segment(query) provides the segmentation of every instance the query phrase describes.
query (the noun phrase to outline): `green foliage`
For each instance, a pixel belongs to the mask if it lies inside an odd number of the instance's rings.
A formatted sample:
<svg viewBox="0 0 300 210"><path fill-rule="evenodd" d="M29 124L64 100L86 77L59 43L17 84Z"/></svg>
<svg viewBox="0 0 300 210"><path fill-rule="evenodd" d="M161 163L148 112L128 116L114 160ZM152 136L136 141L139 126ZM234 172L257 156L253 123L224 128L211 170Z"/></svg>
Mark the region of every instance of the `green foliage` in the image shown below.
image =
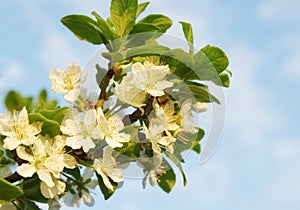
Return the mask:
<svg viewBox="0 0 300 210"><path fill-rule="evenodd" d="M191 24L186 22L181 21L180 23L182 26L182 30L183 28L184 35L190 48L189 53L193 55L194 51L194 45L193 47L194 41L193 36L193 32Z"/></svg>
<svg viewBox="0 0 300 210"><path fill-rule="evenodd" d="M172 25L173 24L171 19L163 15L157 14L150 14L141 20L136 24L134 25L133 30L129 33L131 34L149 32L154 32L165 33Z"/></svg>
<svg viewBox="0 0 300 210"><path fill-rule="evenodd" d="M185 132L181 132L179 133L177 139L180 141L176 141L174 147L174 153L177 157L181 157L180 154L181 153L188 150L193 150L197 153L200 154L200 142L203 138L205 133L204 129L198 128L198 132L195 134L193 134Z"/></svg>
<svg viewBox="0 0 300 210"><path fill-rule="evenodd" d="M88 42L98 45L103 43L103 41L101 37L102 35L101 31L98 26L98 23L89 17L88 17L84 15L69 15L62 18L61 21L69 30L73 32L73 33L78 39L87 41Z"/></svg>
<svg viewBox="0 0 300 210"><path fill-rule="evenodd" d="M137 12L136 17L138 17L144 10L145 12L145 10L150 3L151 2L146 2L138 4Z"/></svg>
<svg viewBox="0 0 300 210"><path fill-rule="evenodd" d="M180 158L179 160L175 154L173 154L167 153L168 158L175 164L181 173L183 178L183 185L186 186L187 184L187 179L182 166L181 163Z"/></svg>
<svg viewBox="0 0 300 210"><path fill-rule="evenodd" d="M5 99L5 102L6 108L10 111L16 110L19 111L25 106L26 106L27 110L31 110L32 108L32 104L33 98L31 97L24 97L19 93L15 91L11 91L6 95Z"/></svg>
<svg viewBox="0 0 300 210"><path fill-rule="evenodd" d="M168 162L165 160L164 159L162 164L166 170L163 174L159 176L158 184L161 189L167 193L170 193L174 186L176 182L176 175L175 173Z"/></svg>
<svg viewBox="0 0 300 210"><path fill-rule="evenodd" d="M106 187L101 176L96 173L96 174L98 181L99 186L101 191L103 195L105 200L107 200L113 195L117 188L118 184L114 182L109 178L109 179L113 186L114 190L114 191L111 190Z"/></svg>
<svg viewBox="0 0 300 210"><path fill-rule="evenodd" d="M37 175L34 175L34 176L30 178L24 179L23 183L22 183L24 195L26 199L27 199L41 203L47 203L48 201L42 194L40 190L40 180L39 180Z"/></svg>
<svg viewBox="0 0 300 210"><path fill-rule="evenodd" d="M48 134L51 138L55 137L55 136L60 134L60 126L61 122L68 110L67 107L62 107L64 108L59 108L52 110L42 110L38 113L33 113L29 114L29 119L30 123L35 122L43 122L43 124L41 134L46 135Z"/></svg>
<svg viewBox="0 0 300 210"><path fill-rule="evenodd" d="M35 102L32 97L26 97L15 91L11 91L6 95L5 99L5 103L6 107L9 111L13 111L14 110L19 111L25 106L28 112L33 112L31 111L44 108L47 109L52 109L57 106L57 101L55 100L48 100L48 98L46 90L42 90L39 94L38 96L38 100Z"/></svg>
<svg viewBox="0 0 300 210"><path fill-rule="evenodd" d="M111 20L112 22L117 34L121 37L123 37L129 34L129 33L132 29L135 23L137 13L138 5L138 1L136 0L112 0L111 7L110 6Z"/></svg>
<svg viewBox="0 0 300 210"><path fill-rule="evenodd" d="M23 194L22 190L18 187L12 184L4 179L0 178L0 200L9 201L10 201L21 196Z"/></svg>
<svg viewBox="0 0 300 210"><path fill-rule="evenodd" d="M187 99L194 99L195 101L208 103L211 102L215 102L219 104L220 104L220 101L214 96L209 92L208 87L204 85L197 82L185 81L187 82L182 82L176 85L176 89L172 90L169 94L177 100L182 101L186 100Z"/></svg>

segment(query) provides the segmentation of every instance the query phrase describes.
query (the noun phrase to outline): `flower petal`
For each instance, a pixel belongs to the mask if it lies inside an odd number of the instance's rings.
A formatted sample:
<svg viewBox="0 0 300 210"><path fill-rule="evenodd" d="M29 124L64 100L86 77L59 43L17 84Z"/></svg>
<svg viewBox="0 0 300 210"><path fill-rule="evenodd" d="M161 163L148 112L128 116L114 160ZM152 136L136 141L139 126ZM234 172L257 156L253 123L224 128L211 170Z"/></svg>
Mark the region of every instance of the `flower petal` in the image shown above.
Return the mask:
<svg viewBox="0 0 300 210"><path fill-rule="evenodd" d="M33 165L26 163L24 164L23 164L19 166L18 166L16 170L18 174L26 178L27 177L32 177L33 175L36 171L35 167Z"/></svg>
<svg viewBox="0 0 300 210"><path fill-rule="evenodd" d="M49 188L54 187L55 184L54 183L52 177L50 173L47 169L40 169L37 173L40 180L46 183Z"/></svg>
<svg viewBox="0 0 300 210"><path fill-rule="evenodd" d="M3 149L4 147L4 149L13 150L17 148L20 144L21 142L18 140L14 138L8 137L6 137L4 141Z"/></svg>
<svg viewBox="0 0 300 210"><path fill-rule="evenodd" d="M80 139L84 138L81 136L74 136L72 137L68 137L66 140L66 145L71 147L73 149L80 149L82 145L81 144Z"/></svg>

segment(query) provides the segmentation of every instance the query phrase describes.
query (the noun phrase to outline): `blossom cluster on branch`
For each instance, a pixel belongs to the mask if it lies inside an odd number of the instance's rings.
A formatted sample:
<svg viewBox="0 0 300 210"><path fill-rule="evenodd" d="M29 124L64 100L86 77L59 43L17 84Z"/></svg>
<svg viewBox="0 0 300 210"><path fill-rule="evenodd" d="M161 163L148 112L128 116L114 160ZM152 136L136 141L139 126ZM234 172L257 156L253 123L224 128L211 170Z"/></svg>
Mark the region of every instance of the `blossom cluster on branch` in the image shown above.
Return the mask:
<svg viewBox="0 0 300 210"><path fill-rule="evenodd" d="M104 44L107 51L101 54L107 61L107 69L96 64L97 73L94 79L99 86L99 93L95 90L88 94L84 86L91 71L83 72L81 67L74 63L65 70L53 69L49 75L54 93L61 94L70 105L69 107L59 107L56 100L48 100L46 91L42 91L35 101L14 91L8 93L5 103L9 112L0 116L0 206L11 202L15 209L40 209L35 203L49 203L49 209L59 209L62 202L69 206L79 207L81 201L88 206L93 206L95 201L90 194L98 185L105 199L111 197L124 180L123 171L132 164L136 164L144 171L143 188L148 181L152 186L157 185L168 194L174 187L176 176L171 164L176 165L183 176L184 186L187 180L182 167L184 160L184 152L192 150L200 154L200 141L204 135L204 130L195 125L195 115L207 110L206 103L219 102L210 92L205 82L210 82L222 87L229 87L231 72L227 70L228 60L224 52L219 48L209 45L194 54L192 26L188 23L180 22L189 48L188 52L178 48L172 49L159 43L157 39L162 36L173 23L165 15L151 14L137 21L139 16L148 6L149 2L138 4L137 0L112 0L111 9L111 17L105 20L95 12L91 13L96 20L84 15L70 15L61 19L62 23L80 39L96 45ZM5 194L6 189L10 191L10 195Z"/></svg>

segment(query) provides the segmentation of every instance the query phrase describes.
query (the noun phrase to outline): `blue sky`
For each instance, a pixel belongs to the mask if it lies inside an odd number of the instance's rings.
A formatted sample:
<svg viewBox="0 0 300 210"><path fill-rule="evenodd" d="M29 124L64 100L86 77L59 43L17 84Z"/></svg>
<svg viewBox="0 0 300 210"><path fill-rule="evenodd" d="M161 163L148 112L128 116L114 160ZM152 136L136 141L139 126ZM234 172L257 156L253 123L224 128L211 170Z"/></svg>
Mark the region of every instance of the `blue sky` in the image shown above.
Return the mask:
<svg viewBox="0 0 300 210"><path fill-rule="evenodd" d="M298 131L300 126L299 100L300 58L300 15L298 11L300 2L295 0L245 0L241 1L227 0L191 0L187 1L175 0L153 0L149 6L148 13L163 13L172 18L175 24L169 34L176 37L183 37L178 21L184 20L193 24L197 49L209 44L219 46L226 52L230 60L230 68L233 72L232 85L229 90L224 90L226 111L225 129L218 149L209 161L204 164L199 164L199 157L193 154L189 155L185 168L189 182L187 187L181 187L180 175L173 193L166 195L157 188L148 187L146 191L142 189L140 180L127 179L123 187L106 203L98 193L95 197L97 201L96 209L145 209L186 209L225 210L251 209L264 210L299 209L300 203L300 136ZM1 100L8 89L15 89L29 95L35 94L42 88L49 88L48 72L55 67L65 68L74 61L83 66L98 48L76 39L58 20L65 15L73 13L89 14L94 9L107 18L109 0L96 0L74 1L58 0L23 1L12 0L0 2L0 94ZM0 112L4 112L3 104L0 104Z"/></svg>

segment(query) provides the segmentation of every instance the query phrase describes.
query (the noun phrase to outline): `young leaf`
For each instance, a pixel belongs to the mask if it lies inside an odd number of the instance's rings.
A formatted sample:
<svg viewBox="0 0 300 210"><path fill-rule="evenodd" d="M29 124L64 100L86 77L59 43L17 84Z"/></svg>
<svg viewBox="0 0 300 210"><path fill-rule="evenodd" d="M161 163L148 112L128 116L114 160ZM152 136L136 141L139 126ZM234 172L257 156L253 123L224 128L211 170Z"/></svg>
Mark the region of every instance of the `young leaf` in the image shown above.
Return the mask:
<svg viewBox="0 0 300 210"><path fill-rule="evenodd" d="M229 61L226 55L220 48L208 45L207 46L203 48L194 56L196 69L200 71L205 73L205 72L210 71L217 72L214 74L218 74L223 72L228 67L229 63Z"/></svg>
<svg viewBox="0 0 300 210"><path fill-rule="evenodd" d="M182 167L181 162L180 164L180 159L177 158L175 154L173 154L167 153L168 158L177 166L182 175L183 179L183 185L186 186L187 184L187 179Z"/></svg>
<svg viewBox="0 0 300 210"><path fill-rule="evenodd" d="M128 35L135 23L138 5L138 1L136 0L112 0L111 7L110 6L111 19L117 34L122 37Z"/></svg>
<svg viewBox="0 0 300 210"><path fill-rule="evenodd" d="M193 56L184 51L184 50L177 48L178 49L173 49L168 51L163 54L165 56L167 56L174 60L176 60L188 67L191 68L194 66L194 61ZM176 74L175 71L174 73Z"/></svg>
<svg viewBox="0 0 300 210"><path fill-rule="evenodd" d="M106 73L107 75L108 70L99 66L100 65L96 64L97 74L96 73L96 77L97 85L98 83L99 87L102 87L102 83L104 80Z"/></svg>
<svg viewBox="0 0 300 210"><path fill-rule="evenodd" d="M192 150L199 154L200 154L200 146L199 142L203 139L205 133L203 129L199 128L198 127L198 132L195 134L190 133L186 132L183 131L179 133L177 137L178 141L175 142L174 149L174 153L176 156L177 157L181 157L181 153L188 150ZM177 158L180 160L182 159ZM184 142L186 143L183 143Z"/></svg>
<svg viewBox="0 0 300 210"><path fill-rule="evenodd" d="M108 42L113 40L117 38L118 37L115 33L111 27L99 14L94 11L93 10L92 14L97 20L98 26L100 29L103 35L101 38L106 45Z"/></svg>
<svg viewBox="0 0 300 210"><path fill-rule="evenodd" d="M193 32L191 24L186 22L180 21L182 22L179 22L182 26L183 31L188 44L190 49L189 52L191 54L195 53L194 52L193 46L194 42L193 37Z"/></svg>
<svg viewBox="0 0 300 210"><path fill-rule="evenodd" d="M138 17L144 10L145 12L145 10L149 4L151 2L146 2L138 4L137 12L136 17Z"/></svg>
<svg viewBox="0 0 300 210"><path fill-rule="evenodd" d="M48 134L51 138L55 137L55 136L60 134L60 125L57 121L50 119L47 118L40 113L33 113L28 115L30 123L35 122L43 122L41 134L46 135Z"/></svg>
<svg viewBox="0 0 300 210"><path fill-rule="evenodd" d="M22 95L15 91L11 91L6 95L5 100L5 104L6 108L10 111L16 110L19 111L25 106L29 112L32 110L33 104L32 105L33 98L31 97L23 97Z"/></svg>
<svg viewBox="0 0 300 210"><path fill-rule="evenodd" d="M40 190L40 180L39 180L37 175L34 175L33 177L25 179L23 183L24 183L23 186L24 196L28 199L41 203L47 203L48 201L48 199L43 196Z"/></svg>
<svg viewBox="0 0 300 210"><path fill-rule="evenodd" d="M62 18L61 21L71 32L73 32L76 37L81 40L84 40L93 44L94 44L98 45L103 43L101 36L103 36L100 29L99 28L97 22L92 19L89 17L82 15L69 15Z"/></svg>
<svg viewBox="0 0 300 210"><path fill-rule="evenodd" d="M217 85L222 86L228 88L230 85L230 76L226 73L220 73L218 78L213 79L212 82L213 82Z"/></svg>
<svg viewBox="0 0 300 210"><path fill-rule="evenodd" d="M175 91L172 90L170 94L178 100L182 101L188 99L193 99L199 102L207 102L205 103L211 102L215 102L219 104L220 104L220 101L214 96L210 93L207 87L207 86L200 84L196 82L186 81L186 82L179 84L177 88L178 88L178 92L177 90Z"/></svg>
<svg viewBox="0 0 300 210"><path fill-rule="evenodd" d="M68 111L68 108L66 107L61 107L56 109L50 110L44 109L40 111L41 114L48 119L54 120L55 121L59 123L59 125L62 121L65 115Z"/></svg>
<svg viewBox="0 0 300 210"><path fill-rule="evenodd" d="M112 184L114 188L114 191L112 191L106 187L101 176L100 175L96 173L96 174L98 181L99 186L101 191L103 195L105 200L107 200L113 195L117 188L118 184L114 182L110 179L110 181Z"/></svg>
<svg viewBox="0 0 300 210"><path fill-rule="evenodd" d="M18 187L12 184L4 179L0 178L0 200L9 201L10 201L21 196L23 194L22 190Z"/></svg>
<svg viewBox="0 0 300 210"><path fill-rule="evenodd" d="M158 31L160 33L164 33L171 27L173 23L171 19L163 15L157 14L150 14L141 20L135 25L134 25L133 29L130 33L132 34L142 32L150 32L154 31L154 27L158 28L157 32ZM145 25L149 26L143 30L142 29L143 25L144 27ZM151 28L150 26L151 24Z"/></svg>
<svg viewBox="0 0 300 210"><path fill-rule="evenodd" d="M176 181L176 176L174 172L169 163L165 160L162 161L164 161L163 164L166 169L167 167L167 170L159 177L158 184L161 189L167 193L170 193L174 186Z"/></svg>

